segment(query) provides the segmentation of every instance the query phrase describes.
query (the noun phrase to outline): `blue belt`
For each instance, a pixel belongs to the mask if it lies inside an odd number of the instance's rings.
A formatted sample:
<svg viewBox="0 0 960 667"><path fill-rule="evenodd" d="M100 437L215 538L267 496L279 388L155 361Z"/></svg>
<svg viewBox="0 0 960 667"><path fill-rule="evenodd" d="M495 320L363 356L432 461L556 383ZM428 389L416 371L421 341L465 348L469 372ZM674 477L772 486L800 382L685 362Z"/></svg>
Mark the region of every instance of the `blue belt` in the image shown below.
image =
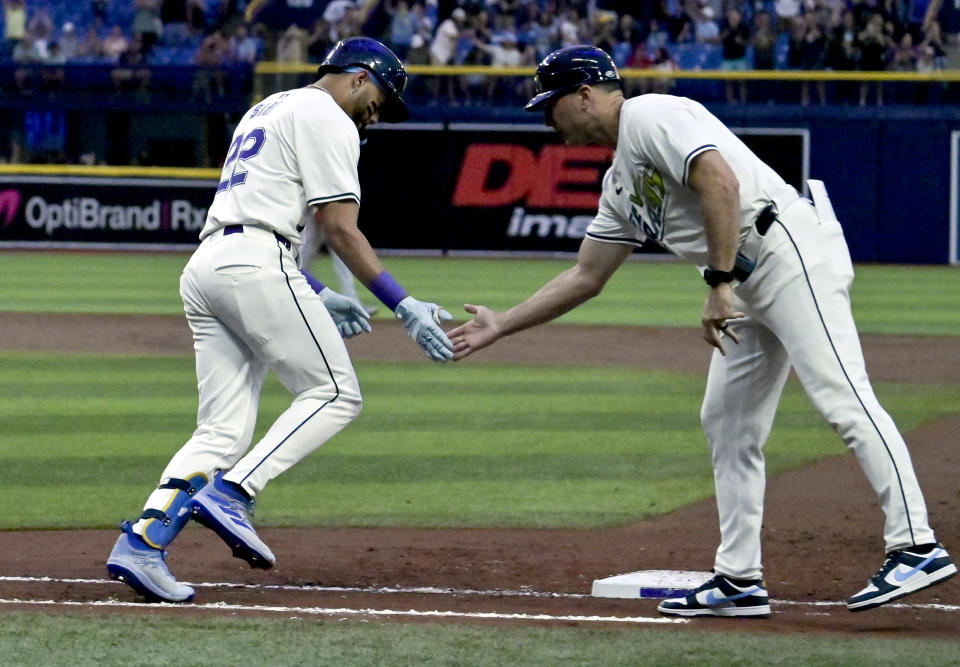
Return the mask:
<svg viewBox="0 0 960 667"><path fill-rule="evenodd" d="M228 225L223 228L223 235L227 235L239 233L243 233L244 226L239 224L231 224L233 225ZM290 241L281 235L274 231L273 234L277 240L285 246L288 251L293 247Z"/></svg>

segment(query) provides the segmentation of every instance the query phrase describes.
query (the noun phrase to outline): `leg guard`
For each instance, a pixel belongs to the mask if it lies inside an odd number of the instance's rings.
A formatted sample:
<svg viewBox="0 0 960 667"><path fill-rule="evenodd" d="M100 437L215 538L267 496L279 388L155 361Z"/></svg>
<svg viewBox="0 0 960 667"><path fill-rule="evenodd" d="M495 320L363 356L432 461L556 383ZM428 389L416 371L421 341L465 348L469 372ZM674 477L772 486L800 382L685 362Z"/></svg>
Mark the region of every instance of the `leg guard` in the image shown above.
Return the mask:
<svg viewBox="0 0 960 667"><path fill-rule="evenodd" d="M165 549L179 533L190 519L192 510L191 499L208 482L206 474L196 473L185 479L170 478L158 487L158 492L168 491L170 499L164 504L163 509L146 508L137 522L136 531L149 546L159 549Z"/></svg>

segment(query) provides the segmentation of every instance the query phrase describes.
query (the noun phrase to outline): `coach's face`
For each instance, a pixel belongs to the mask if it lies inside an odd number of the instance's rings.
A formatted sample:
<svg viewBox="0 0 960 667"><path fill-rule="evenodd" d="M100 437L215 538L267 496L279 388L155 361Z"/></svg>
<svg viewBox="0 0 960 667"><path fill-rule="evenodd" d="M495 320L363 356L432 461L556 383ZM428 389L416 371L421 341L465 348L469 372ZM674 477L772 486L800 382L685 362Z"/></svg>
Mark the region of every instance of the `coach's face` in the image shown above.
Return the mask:
<svg viewBox="0 0 960 667"><path fill-rule="evenodd" d="M573 91L567 94L557 96L548 101L544 107L544 124L557 130L561 135L566 145L580 145L588 143L589 138L586 132L586 115L581 96L580 91Z"/></svg>

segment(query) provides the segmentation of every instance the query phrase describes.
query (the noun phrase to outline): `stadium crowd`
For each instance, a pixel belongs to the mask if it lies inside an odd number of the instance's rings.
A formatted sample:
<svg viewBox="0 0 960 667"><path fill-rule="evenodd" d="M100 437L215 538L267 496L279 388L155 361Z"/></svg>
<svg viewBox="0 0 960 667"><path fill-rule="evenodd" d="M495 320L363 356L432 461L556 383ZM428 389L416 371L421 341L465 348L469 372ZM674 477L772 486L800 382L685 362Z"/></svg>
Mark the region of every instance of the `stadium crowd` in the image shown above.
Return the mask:
<svg viewBox="0 0 960 667"><path fill-rule="evenodd" d="M684 69L763 70L782 69L928 72L951 65L960 43L960 7L944 0L134 0L125 3L102 0L3 0L3 43L0 47L0 61L15 64L13 80L16 90L55 89L63 85L65 63L106 63L114 66L110 76L117 90L146 90L150 85L152 65L195 65L205 73L194 78L194 94L208 97L222 92L226 84L220 70L234 64L267 60L290 63L317 63L337 40L359 33L379 37L409 64L531 66L556 47L591 42L610 52L618 66L664 70ZM505 92L523 96L531 83L517 79L464 76L447 78L445 92L437 80L431 87L436 100L443 92L453 101L469 101ZM670 89L671 80L633 81L631 93ZM802 102L825 101L823 82L803 85ZM727 101L747 101L746 86L742 81L727 84ZM865 103L869 87L861 83L858 102ZM882 103L882 88L877 86L877 103Z"/></svg>

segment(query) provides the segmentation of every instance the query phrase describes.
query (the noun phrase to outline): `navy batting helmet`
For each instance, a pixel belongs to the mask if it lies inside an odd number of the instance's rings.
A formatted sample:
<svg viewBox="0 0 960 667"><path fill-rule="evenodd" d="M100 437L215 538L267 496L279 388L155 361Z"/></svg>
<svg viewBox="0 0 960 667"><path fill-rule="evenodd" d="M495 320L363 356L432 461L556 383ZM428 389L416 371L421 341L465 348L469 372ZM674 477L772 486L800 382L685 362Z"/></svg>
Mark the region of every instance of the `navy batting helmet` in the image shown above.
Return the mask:
<svg viewBox="0 0 960 667"><path fill-rule="evenodd" d="M352 66L361 67L371 72L386 94L387 99L380 113L381 121L394 123L405 121L409 116L409 112L402 98L407 82L407 74L399 58L387 47L375 39L364 37L352 37L340 41L331 49L317 70L319 76L332 72L341 72Z"/></svg>
<svg viewBox="0 0 960 667"><path fill-rule="evenodd" d="M526 111L537 111L549 100L553 97L571 92L584 84L619 81L620 77L612 58L600 48L587 45L577 45L556 50L545 57L538 67L535 76L536 94L525 106Z"/></svg>

